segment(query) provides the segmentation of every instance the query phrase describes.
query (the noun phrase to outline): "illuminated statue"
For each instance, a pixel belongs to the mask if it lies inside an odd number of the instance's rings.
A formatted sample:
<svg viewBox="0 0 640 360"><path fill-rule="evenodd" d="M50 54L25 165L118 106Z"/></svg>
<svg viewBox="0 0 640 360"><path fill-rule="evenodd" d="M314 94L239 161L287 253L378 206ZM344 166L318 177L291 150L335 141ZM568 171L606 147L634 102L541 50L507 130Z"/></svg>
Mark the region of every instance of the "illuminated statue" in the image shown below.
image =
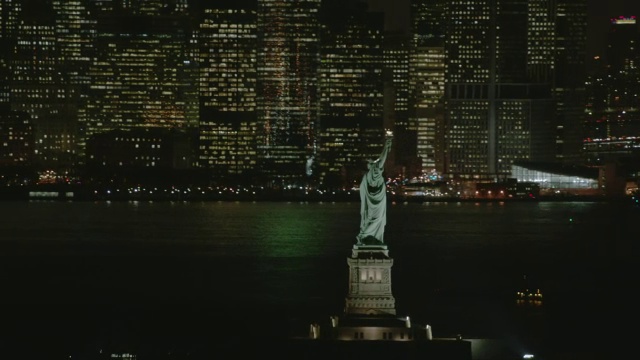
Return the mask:
<svg viewBox="0 0 640 360"><path fill-rule="evenodd" d="M386 210L387 206L386 197L386 184L383 176L384 164L391 147L393 135L390 131L386 131L385 143L380 157L374 161L368 160L368 170L363 177L360 186L361 210L361 221L359 234L357 236L357 245L372 245L383 244L384 228L386 224Z"/></svg>
<svg viewBox="0 0 640 360"><path fill-rule="evenodd" d="M307 176L311 176L313 174L313 170L312 165L313 167L314 156L311 156L307 159L305 167L305 172Z"/></svg>

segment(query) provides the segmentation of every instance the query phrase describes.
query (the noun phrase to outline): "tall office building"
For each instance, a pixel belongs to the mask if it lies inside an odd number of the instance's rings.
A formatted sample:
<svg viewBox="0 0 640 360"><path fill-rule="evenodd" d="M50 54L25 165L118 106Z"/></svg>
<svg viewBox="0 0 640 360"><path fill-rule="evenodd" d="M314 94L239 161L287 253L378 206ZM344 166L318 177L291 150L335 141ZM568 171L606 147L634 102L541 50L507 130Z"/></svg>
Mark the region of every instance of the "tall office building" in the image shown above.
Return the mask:
<svg viewBox="0 0 640 360"><path fill-rule="evenodd" d="M257 41L256 22L257 18L256 7L248 2L229 1L224 3L216 2L214 7L203 9L202 21L199 25L197 35L199 51L198 58L200 78L199 166L209 169L219 178L252 173L256 165L256 84L257 78L256 47Z"/></svg>
<svg viewBox="0 0 640 360"><path fill-rule="evenodd" d="M529 2L527 33L527 71L529 78L534 81L547 82L552 82L554 71L554 65L556 61L555 47L556 35L556 26L554 7L555 2L543 0Z"/></svg>
<svg viewBox="0 0 640 360"><path fill-rule="evenodd" d="M316 165L308 175L314 180L316 174L321 183L330 187L340 187L352 185L353 181L360 179L362 170L366 168L366 160L375 157L380 153L384 131L383 121L384 101L383 62L383 33L384 21L383 14L379 12L367 12L365 8L357 8L347 14L342 8L344 18L341 22L327 23L323 32L320 73L320 142L319 157L314 161Z"/></svg>
<svg viewBox="0 0 640 360"><path fill-rule="evenodd" d="M586 0L564 0L556 2L554 9L556 29L554 47L555 56L554 73L552 85L554 98L556 102L555 127L556 143L556 160L568 164L580 163L583 137L584 107L586 100L585 82L586 78L586 67L585 63L586 49L587 7Z"/></svg>
<svg viewBox="0 0 640 360"><path fill-rule="evenodd" d="M640 35L636 16L621 16L611 19L610 26L606 39L606 54L599 60L603 64L591 76L588 89L590 94L585 131L584 153L586 163L600 165L610 162L618 162L633 158L637 159L640 155L640 150L638 146L640 131L640 111L638 107L638 101L640 94L640 70L639 66L640 56Z"/></svg>
<svg viewBox="0 0 640 360"><path fill-rule="evenodd" d="M91 135L116 129L125 129L141 127L156 127L178 129L191 133L197 129L198 115L197 83L198 77L197 67L192 56L188 17L181 15L139 15L134 11L112 11L101 9L97 22L97 34L95 42L95 57L89 69L91 80L89 99L87 103L85 122L82 126L82 141L86 141Z"/></svg>
<svg viewBox="0 0 640 360"><path fill-rule="evenodd" d="M550 108L553 103L548 85L530 82L527 75L526 58L527 53L528 1L477 0L473 1L452 1L447 4L447 41L445 45L446 70L445 109L445 133L446 139L445 172L452 177L470 180L495 180L509 176L512 163L519 160L546 161L553 156L544 145L553 134Z"/></svg>
<svg viewBox="0 0 640 360"><path fill-rule="evenodd" d="M478 175L486 177L494 176L497 172L497 133L495 113L495 27L495 3L490 0L477 0L469 4L465 1L450 1L447 11L447 39L445 47L446 67L445 77L446 85L446 145L447 151L445 172L452 177L471 178ZM464 93L458 94L461 89Z"/></svg>
<svg viewBox="0 0 640 360"><path fill-rule="evenodd" d="M411 26L412 42L409 71L409 95L410 123L415 124L416 134L416 152L420 162L420 169L423 174L435 172L442 173L444 169L444 138L443 127L444 111L443 104L445 73L444 45L445 37L445 10L446 2L442 0L413 0L411 4Z"/></svg>
<svg viewBox="0 0 640 360"><path fill-rule="evenodd" d="M94 55L94 42L96 34L96 21L91 17L89 8L86 6L87 2L79 0L53 0L52 4L55 15L55 33L61 82L57 85L64 89L67 97L64 108L64 117L72 134L73 141L69 148L70 157L69 162L73 165L82 163L83 143L79 141L80 125L86 122L86 104L88 100L90 83L89 70Z"/></svg>
<svg viewBox="0 0 640 360"><path fill-rule="evenodd" d="M304 181L306 160L317 153L318 88L318 77L320 29L318 14L321 4L321 0L258 0L257 24L258 38L258 52L257 56L258 68L257 95L258 127L258 168L275 187Z"/></svg>
<svg viewBox="0 0 640 360"><path fill-rule="evenodd" d="M415 47L424 47L443 46L445 40L446 22L445 11L447 2L444 0L412 0L410 6L411 31L412 39L412 45Z"/></svg>
<svg viewBox="0 0 640 360"><path fill-rule="evenodd" d="M52 5L55 15L56 41L58 45L59 60L63 63L63 71L70 80L70 82L85 85L89 82L86 71L93 55L93 42L95 38L96 30L96 21L90 16L90 10L86 5L86 1L78 0L53 0Z"/></svg>
<svg viewBox="0 0 640 360"><path fill-rule="evenodd" d="M416 151L416 129L417 125L409 112L409 100L410 96L409 73L411 38L410 34L404 30L394 31L386 30L384 36L384 55L385 103L385 127L394 131L394 149L389 161L391 171L405 176L416 173L417 156Z"/></svg>
<svg viewBox="0 0 640 360"><path fill-rule="evenodd" d="M1 184L5 185L11 182L14 178L13 172L18 168L32 166L34 151L34 144L33 129L29 120L29 115L23 112L16 112L0 109L0 167L10 167L11 173L2 172L2 179Z"/></svg>
<svg viewBox="0 0 640 360"><path fill-rule="evenodd" d="M73 98L74 88L66 86L59 53L56 29L56 16L52 2L40 2L31 5L24 2L18 6L15 14L17 23L12 44L9 64L11 71L9 82L11 110L25 112L30 115L35 135L35 165L41 168L62 167L68 168L73 162L76 129L73 119L73 105L69 100Z"/></svg>
<svg viewBox="0 0 640 360"><path fill-rule="evenodd" d="M15 45L17 27L18 23L18 15L21 11L22 5L18 0L0 0L0 107L9 106L10 89L9 84L11 78L10 57L13 52L12 50Z"/></svg>
<svg viewBox="0 0 640 360"><path fill-rule="evenodd" d="M417 155L420 160L420 169L423 174L435 172L442 173L444 169L444 146L443 119L444 115L443 100L445 84L445 58L443 46L422 46L415 48L411 58L410 68L411 110L411 119L416 125L416 147Z"/></svg>
<svg viewBox="0 0 640 360"><path fill-rule="evenodd" d="M607 105L607 130L606 137L613 137L636 136L640 135L640 122L638 104L640 93L640 35L637 21L635 17L619 17L611 20L610 30L607 36L607 46L605 58L609 83L606 99L603 99Z"/></svg>
<svg viewBox="0 0 640 360"><path fill-rule="evenodd" d="M640 58L640 52L639 48L640 36L636 17L618 17L612 19L606 40L606 52L600 61L602 65L598 70L592 74L590 85L591 98L586 133L586 137L592 139L605 139L613 137L634 136L638 134L638 97L640 93L640 87L637 83L640 79L640 70L638 66Z"/></svg>
<svg viewBox="0 0 640 360"><path fill-rule="evenodd" d="M587 5L585 0L564 0L558 1L534 0L528 2L527 31L527 73L530 81L548 83L551 87L556 108L553 116L554 124L554 162L572 164L581 162L581 146L584 135L582 128L584 117L586 70L585 58L586 48Z"/></svg>
<svg viewBox="0 0 640 360"><path fill-rule="evenodd" d="M610 27L606 39L605 61L611 75L623 76L627 74L631 75L638 70L638 61L640 54L639 42L640 38L638 23L636 16L621 16L610 19Z"/></svg>

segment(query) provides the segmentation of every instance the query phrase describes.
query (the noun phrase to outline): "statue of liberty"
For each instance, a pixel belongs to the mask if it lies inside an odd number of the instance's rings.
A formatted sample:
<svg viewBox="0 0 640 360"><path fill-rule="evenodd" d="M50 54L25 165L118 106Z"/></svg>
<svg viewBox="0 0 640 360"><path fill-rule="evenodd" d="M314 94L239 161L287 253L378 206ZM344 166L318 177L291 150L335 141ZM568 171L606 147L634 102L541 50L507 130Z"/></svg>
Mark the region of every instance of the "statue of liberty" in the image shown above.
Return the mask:
<svg viewBox="0 0 640 360"><path fill-rule="evenodd" d="M361 217L360 230L357 236L357 245L380 245L384 243L383 236L386 223L386 211L387 207L386 196L386 184L383 175L384 166L387 156L391 149L393 134L387 130L385 137L385 143L381 155L377 160L368 160L368 170L364 175L360 184L361 209L360 211Z"/></svg>

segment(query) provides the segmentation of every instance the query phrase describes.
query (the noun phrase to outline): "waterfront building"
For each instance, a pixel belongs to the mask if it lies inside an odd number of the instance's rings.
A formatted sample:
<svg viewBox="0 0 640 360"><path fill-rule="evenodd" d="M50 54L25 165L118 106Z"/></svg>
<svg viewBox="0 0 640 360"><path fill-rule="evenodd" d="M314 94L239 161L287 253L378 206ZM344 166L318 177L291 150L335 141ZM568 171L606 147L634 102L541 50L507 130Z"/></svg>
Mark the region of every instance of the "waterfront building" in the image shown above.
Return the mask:
<svg viewBox="0 0 640 360"><path fill-rule="evenodd" d="M257 50L256 5L249 5L245 2L229 1L215 3L204 9L197 33L198 44L199 86L200 111L198 163L200 167L210 170L215 178L236 177L250 173L256 168L257 117L256 108L257 65L256 60Z"/></svg>
<svg viewBox="0 0 640 360"><path fill-rule="evenodd" d="M321 0L258 0L257 23L258 39L257 68L258 66L256 100L258 125L257 130L257 168L269 181L271 186L281 186L304 181L306 160L311 156L315 156L317 151L318 93L318 77L320 34L320 25L318 19Z"/></svg>
<svg viewBox="0 0 640 360"><path fill-rule="evenodd" d="M0 167L27 167L32 165L34 149L34 136L33 129L28 114L24 112L4 111L0 110Z"/></svg>
<svg viewBox="0 0 640 360"><path fill-rule="evenodd" d="M586 99L585 83L586 79L586 67L585 63L586 51L587 7L586 0L564 0L554 3L555 7L550 8L553 15L555 33L553 39L554 59L552 84L553 94L556 104L555 124L556 160L566 164L581 164L582 141L583 137L582 125L584 121L584 106Z"/></svg>
<svg viewBox="0 0 640 360"><path fill-rule="evenodd" d="M171 182L171 178L167 178L167 174L176 171L190 169L193 163L191 137L187 134L177 129L169 129L154 127L150 128L116 129L110 131L93 134L87 141L86 154L86 176L96 182L104 181L113 184L127 181L131 184L142 183L146 185L163 182Z"/></svg>
<svg viewBox="0 0 640 360"><path fill-rule="evenodd" d="M467 2L451 2L447 8L447 39L445 47L446 68L445 73L446 88L445 93L445 122L447 126L445 132L447 139L445 173L451 177L470 178L476 176L495 177L498 172L497 135L495 108L495 85L497 81L496 66L496 27L495 4L489 0L472 2L473 6L469 7Z"/></svg>
<svg viewBox="0 0 640 360"><path fill-rule="evenodd" d="M638 64L638 58L640 55L639 43L640 37L637 20L636 16L621 16L610 19L610 27L606 39L605 59L610 75L615 76L620 80L626 76L633 76L637 74ZM628 105L635 96L635 92L629 93L619 92L621 99L614 99L618 103L624 105Z"/></svg>
<svg viewBox="0 0 640 360"><path fill-rule="evenodd" d="M360 8L342 15L346 18L340 27L327 22L323 30L323 36L319 74L320 110L319 153L310 176L328 187L347 187L355 181L359 181L362 169L366 169L366 160L380 150L371 144L380 144L384 129L383 122L384 100L383 63L383 14L378 12L367 12ZM330 16L336 16L331 11Z"/></svg>
<svg viewBox="0 0 640 360"><path fill-rule="evenodd" d="M640 69L638 65L640 58L639 42L640 42L637 20L634 16L612 18L607 36L607 44L606 53L598 61L599 65L591 75L589 85L589 101L586 109L587 117L583 146L584 161L591 165L600 165L608 163L629 163L636 162L640 157L640 147L637 138L640 133L640 109L638 103L638 99L640 95Z"/></svg>
<svg viewBox="0 0 640 360"><path fill-rule="evenodd" d="M521 160L546 161L553 161L553 124L551 120L554 103L546 85L524 84L493 84L493 91L485 92L487 88L480 85L461 85L449 86L448 113L451 118L457 119L456 126L449 129L452 135L447 148L447 173L465 179L483 179L506 178L513 162ZM488 112L494 112L492 126L487 129L482 126ZM485 136L489 136L492 142L486 143ZM477 131L469 133L473 129Z"/></svg>
<svg viewBox="0 0 640 360"><path fill-rule="evenodd" d="M635 162L640 158L640 136L621 136L619 137L614 137L595 139L587 138L584 142L583 147L586 159L586 163L590 165L600 165L610 163L619 163L621 164Z"/></svg>
<svg viewBox="0 0 640 360"><path fill-rule="evenodd" d="M589 167L581 165L566 165L550 162L546 163L538 162L523 161L512 164L511 178L515 179L519 182L531 183L535 183L539 185L540 195L550 195L554 196L569 195L598 195L602 193L600 189L602 186L600 176L600 170L595 167Z"/></svg>
<svg viewBox="0 0 640 360"><path fill-rule="evenodd" d="M555 161L568 164L580 163L582 150L581 146L583 135L582 126L584 119L584 106L586 99L586 65L585 61L586 47L586 30L587 6L585 0L566 0L554 2L546 0L528 1L526 36L527 40L526 59L526 70L529 81L549 84L555 103L553 118L554 126L554 145Z"/></svg>
<svg viewBox="0 0 640 360"><path fill-rule="evenodd" d="M43 3L47 8L43 11L33 11L16 3L16 26L10 40L9 51L11 55L9 62L10 71L9 88L9 99L11 110L29 113L35 135L34 162L37 167L42 168L63 166L68 168L73 161L75 139L76 139L74 106L71 102L75 89L71 86L61 86L66 80L62 71L57 38L56 18L52 3Z"/></svg>
<svg viewBox="0 0 640 360"><path fill-rule="evenodd" d="M451 177L463 179L491 180L509 177L511 163L520 160L545 161L574 158L577 132L571 130L580 124L579 114L575 112L576 104L580 104L584 90L582 73L584 52L584 8L577 2L540 3L536 2L509 2L498 0L478 0L468 4L462 1L451 1L447 8L447 42L445 46L446 71L445 76L445 173ZM550 25L537 19L542 8L546 10L553 22L554 35L549 37L547 33ZM540 60L545 51L551 51L555 54L551 63ZM571 10L578 11L573 16Z"/></svg>

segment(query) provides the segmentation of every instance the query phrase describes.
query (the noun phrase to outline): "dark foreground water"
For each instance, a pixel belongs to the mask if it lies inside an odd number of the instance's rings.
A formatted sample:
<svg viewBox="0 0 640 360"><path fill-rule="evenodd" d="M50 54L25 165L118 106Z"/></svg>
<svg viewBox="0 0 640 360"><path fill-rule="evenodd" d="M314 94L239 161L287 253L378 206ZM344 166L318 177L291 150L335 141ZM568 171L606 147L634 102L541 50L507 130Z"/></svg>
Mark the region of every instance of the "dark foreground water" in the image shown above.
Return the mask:
<svg viewBox="0 0 640 360"><path fill-rule="evenodd" d="M135 353L139 358L190 357L211 352L211 347L233 335L275 337L304 334L310 322L341 313L347 291L347 262L359 225L359 203L110 202L0 201L0 354L12 354L13 358L91 358L100 353ZM414 322L431 324L435 337L453 336L502 338L515 350L559 357L570 353L595 358L627 348L633 315L637 313L635 297L640 211L624 204L539 202L510 202L506 203L435 203L390 205L385 238L395 262L392 271L393 290L399 315L410 315ZM545 295L542 307L517 306L514 296L525 275Z"/></svg>

